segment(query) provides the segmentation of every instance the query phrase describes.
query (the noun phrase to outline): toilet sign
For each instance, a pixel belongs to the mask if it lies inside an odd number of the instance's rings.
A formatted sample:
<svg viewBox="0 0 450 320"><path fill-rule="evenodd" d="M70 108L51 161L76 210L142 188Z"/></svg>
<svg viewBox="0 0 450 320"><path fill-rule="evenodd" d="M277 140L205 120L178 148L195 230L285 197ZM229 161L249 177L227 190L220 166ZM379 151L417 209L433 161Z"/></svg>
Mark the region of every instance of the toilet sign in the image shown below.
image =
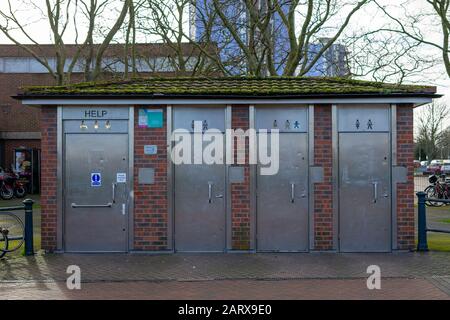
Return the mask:
<svg viewBox="0 0 450 320"><path fill-rule="evenodd" d="M101 173L91 173L91 187L100 187L102 183Z"/></svg>

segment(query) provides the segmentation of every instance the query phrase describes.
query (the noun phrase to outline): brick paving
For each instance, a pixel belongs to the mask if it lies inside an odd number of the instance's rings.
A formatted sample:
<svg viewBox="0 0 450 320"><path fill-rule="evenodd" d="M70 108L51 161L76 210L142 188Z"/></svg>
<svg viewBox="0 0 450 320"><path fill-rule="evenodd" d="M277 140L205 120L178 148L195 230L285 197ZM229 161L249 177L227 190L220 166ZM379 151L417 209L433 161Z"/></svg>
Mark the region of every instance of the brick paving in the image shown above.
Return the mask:
<svg viewBox="0 0 450 320"><path fill-rule="evenodd" d="M270 281L266 280L223 280L183 282L178 281L156 282L141 281L133 282L114 282L82 283L80 290L68 290L63 282L4 283L0 287L0 294L8 299L50 299L54 300L67 299L148 299L157 300L188 299L213 300L218 299L243 300L254 299L268 299L272 300L281 299L449 299L450 297L425 279L390 279L382 280L381 290L367 290L365 279L323 279L287 280Z"/></svg>
<svg viewBox="0 0 450 320"><path fill-rule="evenodd" d="M164 254L155 255L135 254L57 254L49 255L39 254L33 257L11 257L0 261L0 289L9 299L115 299L219 299L317 299L446 299L450 298L450 253L438 252L424 253L354 254L319 253L299 254ZM66 270L69 265L76 265L81 268L82 290L68 291L65 286L67 275ZM382 290L370 290L366 289L367 269L368 265L377 265L381 267Z"/></svg>

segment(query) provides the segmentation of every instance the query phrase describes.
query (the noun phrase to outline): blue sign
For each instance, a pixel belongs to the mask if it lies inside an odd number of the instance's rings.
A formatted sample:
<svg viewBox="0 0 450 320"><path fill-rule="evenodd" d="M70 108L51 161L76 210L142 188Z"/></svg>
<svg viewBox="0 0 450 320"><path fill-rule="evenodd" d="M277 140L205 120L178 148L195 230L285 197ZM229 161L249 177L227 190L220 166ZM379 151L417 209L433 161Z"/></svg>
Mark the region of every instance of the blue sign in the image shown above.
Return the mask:
<svg viewBox="0 0 450 320"><path fill-rule="evenodd" d="M148 120L147 126L150 128L162 128L163 126L163 111L164 110L160 109L152 110L154 109L150 109L146 111L147 113L147 122Z"/></svg>
<svg viewBox="0 0 450 320"><path fill-rule="evenodd" d="M91 187L100 187L102 183L101 173L91 173Z"/></svg>

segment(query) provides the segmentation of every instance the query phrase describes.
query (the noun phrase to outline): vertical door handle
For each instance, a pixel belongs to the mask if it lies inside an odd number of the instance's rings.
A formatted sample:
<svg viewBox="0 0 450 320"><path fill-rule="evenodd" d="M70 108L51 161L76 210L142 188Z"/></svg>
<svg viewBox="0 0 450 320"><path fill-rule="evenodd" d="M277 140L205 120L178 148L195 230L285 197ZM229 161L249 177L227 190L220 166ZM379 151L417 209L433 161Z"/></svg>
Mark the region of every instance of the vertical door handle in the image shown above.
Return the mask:
<svg viewBox="0 0 450 320"><path fill-rule="evenodd" d="M372 181L373 187L373 203L376 203L377 202L378 194L378 182L374 181L373 183Z"/></svg>
<svg viewBox="0 0 450 320"><path fill-rule="evenodd" d="M295 199L295 184L293 183L291 183L291 203L294 203Z"/></svg>
<svg viewBox="0 0 450 320"><path fill-rule="evenodd" d="M112 183L112 203L115 203L116 189L116 183Z"/></svg>
<svg viewBox="0 0 450 320"><path fill-rule="evenodd" d="M210 182L208 182L208 202L211 203L212 201L212 183Z"/></svg>

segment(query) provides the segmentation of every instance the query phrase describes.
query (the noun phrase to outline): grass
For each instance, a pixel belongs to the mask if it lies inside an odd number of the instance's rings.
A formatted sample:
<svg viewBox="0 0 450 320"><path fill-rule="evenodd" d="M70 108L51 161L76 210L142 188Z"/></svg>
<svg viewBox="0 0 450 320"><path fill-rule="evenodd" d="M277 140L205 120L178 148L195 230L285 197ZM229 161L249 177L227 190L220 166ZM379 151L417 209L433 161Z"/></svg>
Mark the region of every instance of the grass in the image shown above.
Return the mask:
<svg viewBox="0 0 450 320"><path fill-rule="evenodd" d="M444 220L440 220L440 222L448 224L450 224L450 219L442 219Z"/></svg>
<svg viewBox="0 0 450 320"><path fill-rule="evenodd" d="M439 233L429 232L427 236L428 236L428 246L430 251L435 251L450 252L450 234Z"/></svg>

